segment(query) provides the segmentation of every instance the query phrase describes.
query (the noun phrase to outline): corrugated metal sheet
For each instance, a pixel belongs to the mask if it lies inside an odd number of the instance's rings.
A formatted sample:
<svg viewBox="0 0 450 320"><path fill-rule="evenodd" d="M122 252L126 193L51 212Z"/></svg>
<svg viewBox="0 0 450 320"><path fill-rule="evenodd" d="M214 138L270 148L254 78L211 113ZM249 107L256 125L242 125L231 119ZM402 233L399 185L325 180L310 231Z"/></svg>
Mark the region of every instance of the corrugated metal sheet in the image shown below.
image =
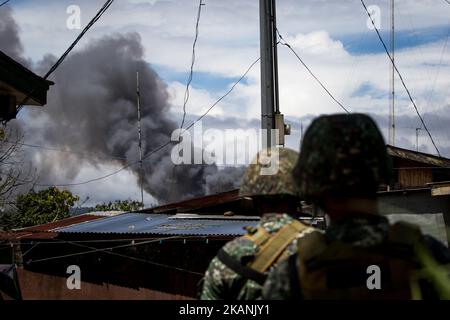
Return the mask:
<svg viewBox="0 0 450 320"><path fill-rule="evenodd" d="M0 240L7 240L11 241L11 240L32 239L37 239L41 240L50 239L56 238L58 235L57 233L49 232L0 232Z"/></svg>
<svg viewBox="0 0 450 320"><path fill-rule="evenodd" d="M154 212L157 213L161 213L173 210L190 210L212 206L215 206L239 200L240 198L238 189L233 190L212 195L205 196L201 197L168 204L152 208L150 211L146 210L140 211L150 213Z"/></svg>
<svg viewBox="0 0 450 320"><path fill-rule="evenodd" d="M259 220L216 220L198 219L194 220L190 219L169 219L170 215L157 214L127 213L111 217L105 218L71 226L57 228L51 231L62 233L104 233L127 234L143 234L166 235L191 235L200 236L229 235L238 236L245 234L244 226L255 226Z"/></svg>
<svg viewBox="0 0 450 320"><path fill-rule="evenodd" d="M432 166L445 167L450 167L450 159L420 152L404 149L396 147L389 145L387 145L387 149L388 153L392 156L414 161L421 163L427 164Z"/></svg>

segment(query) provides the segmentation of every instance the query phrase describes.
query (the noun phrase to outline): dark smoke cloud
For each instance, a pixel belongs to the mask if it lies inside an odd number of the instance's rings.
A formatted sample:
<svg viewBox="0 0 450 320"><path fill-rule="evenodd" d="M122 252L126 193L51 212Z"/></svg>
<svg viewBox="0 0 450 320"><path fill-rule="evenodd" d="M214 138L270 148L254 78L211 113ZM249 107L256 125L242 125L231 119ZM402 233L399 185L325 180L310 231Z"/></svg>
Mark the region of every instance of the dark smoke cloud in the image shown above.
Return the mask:
<svg viewBox="0 0 450 320"><path fill-rule="evenodd" d="M20 40L19 33L19 28L13 17L12 10L7 4L0 9L0 50L9 56L25 66L28 66L32 63L28 60L23 57L23 47Z"/></svg>
<svg viewBox="0 0 450 320"><path fill-rule="evenodd" d="M144 155L168 140L177 124L170 118L167 87L143 59L143 51L139 35L135 33L111 35L91 42L81 50L71 53L51 78L56 84L49 90L48 103L43 110L29 110L33 124L27 132L27 139L33 139L36 143L45 144L68 150L84 152L79 154L63 153L42 153L31 155L38 163L40 183L55 183L74 179L84 165L88 163L95 166L110 163L125 164L138 159L136 91L136 71L138 71L141 91L141 103L143 150ZM235 188L239 182L241 170L226 169L226 174L213 165L185 165L174 168L170 157L171 145L148 158L144 163L145 176L143 182L146 191L161 202L171 201ZM47 70L57 58L48 55L40 63L41 74ZM139 165L130 166L133 173L139 178Z"/></svg>

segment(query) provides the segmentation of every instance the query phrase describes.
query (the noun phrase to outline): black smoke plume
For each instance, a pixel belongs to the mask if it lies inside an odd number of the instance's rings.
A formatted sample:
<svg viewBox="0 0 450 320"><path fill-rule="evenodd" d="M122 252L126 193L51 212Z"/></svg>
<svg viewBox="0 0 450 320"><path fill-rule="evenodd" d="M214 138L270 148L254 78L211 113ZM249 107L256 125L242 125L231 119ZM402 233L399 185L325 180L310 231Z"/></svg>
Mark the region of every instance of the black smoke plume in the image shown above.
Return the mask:
<svg viewBox="0 0 450 320"><path fill-rule="evenodd" d="M108 163L123 165L136 162L138 155L136 91L136 71L139 71L143 152L144 156L169 140L178 123L171 119L166 85L143 59L144 54L139 35L135 33L128 33L123 35L117 34L92 41L84 48L71 53L50 78L56 84L49 90L48 103L42 110L36 111L30 109L31 118L38 127L39 136L33 136L33 130L29 130L27 135L37 143L45 144L80 153L41 153L38 158L40 183L51 184L74 179L84 164L98 165ZM237 187L242 170L227 169L226 177L215 165L184 165L174 168L170 155L172 144L145 159L143 185L146 191L160 202L172 201L231 189ZM40 63L39 67L41 75L56 61L56 57L48 55ZM136 163L128 168L140 179L140 165Z"/></svg>

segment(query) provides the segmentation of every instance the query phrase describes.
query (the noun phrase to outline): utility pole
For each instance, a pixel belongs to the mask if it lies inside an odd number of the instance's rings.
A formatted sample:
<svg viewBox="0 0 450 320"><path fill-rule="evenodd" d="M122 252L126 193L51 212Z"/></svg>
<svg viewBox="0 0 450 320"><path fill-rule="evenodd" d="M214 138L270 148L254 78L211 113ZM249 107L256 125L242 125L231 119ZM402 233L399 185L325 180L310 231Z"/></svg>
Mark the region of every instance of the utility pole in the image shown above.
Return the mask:
<svg viewBox="0 0 450 320"><path fill-rule="evenodd" d="M139 73L137 70L136 74L137 86L136 90L137 98L137 103L138 125L138 144L139 152L140 174L140 182L141 196L141 200L142 208L144 208L143 189L143 183L144 173L143 168L142 153L142 149L141 128L141 124L140 103L140 96L139 77Z"/></svg>
<svg viewBox="0 0 450 320"><path fill-rule="evenodd" d="M390 74L391 82L390 81L391 93L391 112L390 110L391 115L390 124L391 128L390 128L392 136L390 136L391 141L391 145L395 146L396 141L396 137L395 112L395 66L394 68L395 62L395 16L394 7L395 9L394 2L396 0L391 0L391 34L390 38L391 42L391 58L392 58Z"/></svg>
<svg viewBox="0 0 450 320"><path fill-rule="evenodd" d="M289 128L284 123L284 118L279 109L278 80L277 43L276 22L276 9L275 0L260 0L260 25L261 77L261 115L262 129L267 132L266 139L267 143L265 146L268 148L272 147L272 129L279 129L279 134L278 141L274 141L276 145L284 145L284 135L289 133Z"/></svg>

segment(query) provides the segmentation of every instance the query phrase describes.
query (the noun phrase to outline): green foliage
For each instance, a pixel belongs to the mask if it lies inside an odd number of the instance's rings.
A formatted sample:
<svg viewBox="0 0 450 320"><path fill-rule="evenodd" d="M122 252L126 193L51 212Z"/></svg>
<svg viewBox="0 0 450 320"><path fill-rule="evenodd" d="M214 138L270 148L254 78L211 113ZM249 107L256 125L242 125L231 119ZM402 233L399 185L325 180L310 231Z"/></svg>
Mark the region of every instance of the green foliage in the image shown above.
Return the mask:
<svg viewBox="0 0 450 320"><path fill-rule="evenodd" d="M12 211L10 211L6 212L0 213L0 231L8 231L19 227L18 221L18 217L17 213Z"/></svg>
<svg viewBox="0 0 450 320"><path fill-rule="evenodd" d="M107 203L99 204L95 206L95 210L98 211L122 211L126 212L135 211L140 209L144 206L141 202L133 200L115 200L117 201Z"/></svg>
<svg viewBox="0 0 450 320"><path fill-rule="evenodd" d="M55 187L50 187L50 188L37 192L31 191L30 193L18 196L16 201L18 225L21 227L34 226L32 225L42 224L69 217L69 209L79 200L79 196L74 196L69 190L61 190Z"/></svg>

